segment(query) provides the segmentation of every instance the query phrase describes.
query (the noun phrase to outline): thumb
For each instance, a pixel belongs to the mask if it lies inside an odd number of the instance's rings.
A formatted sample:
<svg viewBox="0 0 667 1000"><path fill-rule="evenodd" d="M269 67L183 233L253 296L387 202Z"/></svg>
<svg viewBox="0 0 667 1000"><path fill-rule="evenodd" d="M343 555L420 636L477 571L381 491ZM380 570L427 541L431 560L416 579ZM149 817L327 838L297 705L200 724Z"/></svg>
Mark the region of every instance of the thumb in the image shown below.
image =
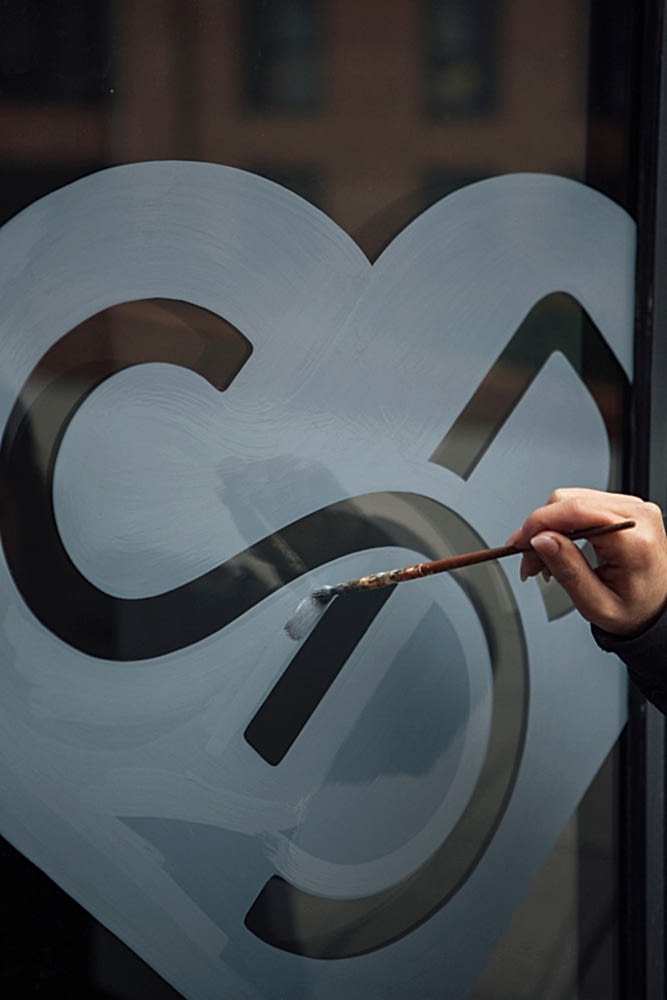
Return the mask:
<svg viewBox="0 0 667 1000"><path fill-rule="evenodd" d="M531 547L539 556L553 577L566 591L581 614L589 621L596 619L600 605L608 597L606 588L592 568L579 548L572 542L555 533L541 532L530 540Z"/></svg>

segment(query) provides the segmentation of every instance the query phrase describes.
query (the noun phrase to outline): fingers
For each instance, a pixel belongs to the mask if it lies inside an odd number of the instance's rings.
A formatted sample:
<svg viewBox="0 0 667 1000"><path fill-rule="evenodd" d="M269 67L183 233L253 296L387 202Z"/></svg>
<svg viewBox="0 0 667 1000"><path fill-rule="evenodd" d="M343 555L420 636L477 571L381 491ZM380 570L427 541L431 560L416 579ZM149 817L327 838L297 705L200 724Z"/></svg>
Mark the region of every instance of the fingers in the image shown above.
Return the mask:
<svg viewBox="0 0 667 1000"><path fill-rule="evenodd" d="M511 536L510 543L522 547L527 547L532 537L544 530L551 530L564 533L613 522L634 516L629 510L635 510L638 499L618 494L605 494L597 491L580 489L560 489L553 492L545 505L532 512L520 529Z"/></svg>
<svg viewBox="0 0 667 1000"><path fill-rule="evenodd" d="M635 537L641 533L658 539L665 535L662 514L657 505L626 494L617 494L580 488L567 488L554 491L545 505L535 510L509 539L509 543L521 548L528 548L531 538L542 531L549 530L564 533L610 523L626 519L633 519L638 523L639 531L633 533ZM592 539L595 548L606 549L610 539L614 537L614 547L620 540L617 536L604 536L600 541ZM624 546L629 540L625 539L620 544Z"/></svg>
<svg viewBox="0 0 667 1000"><path fill-rule="evenodd" d="M520 571L522 580L542 573L557 580L586 619L616 634L632 634L647 626L665 606L667 595L667 540L662 512L659 507L638 497L579 488L565 488L554 491L545 505L534 511L508 542L528 551L522 557ZM597 568L591 568L581 550L562 534L627 519L636 522L631 530L590 538L597 555Z"/></svg>
<svg viewBox="0 0 667 1000"><path fill-rule="evenodd" d="M584 618L599 623L602 619L607 620L615 614L616 597L601 581L579 548L569 540L552 532L542 532L532 538L531 545L535 557L540 563L542 568L546 567L548 574L562 586Z"/></svg>

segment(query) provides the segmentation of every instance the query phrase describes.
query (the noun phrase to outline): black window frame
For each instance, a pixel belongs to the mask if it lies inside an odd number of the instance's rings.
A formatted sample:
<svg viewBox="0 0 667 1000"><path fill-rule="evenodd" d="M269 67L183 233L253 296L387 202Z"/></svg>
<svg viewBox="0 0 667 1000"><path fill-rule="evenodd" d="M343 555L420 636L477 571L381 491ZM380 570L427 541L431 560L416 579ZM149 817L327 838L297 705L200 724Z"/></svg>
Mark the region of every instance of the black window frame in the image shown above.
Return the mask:
<svg viewBox="0 0 667 1000"><path fill-rule="evenodd" d="M636 89L637 165L637 236L635 332L635 378L631 417L628 483L630 491L656 502L667 512L667 451L664 388L667 383L667 162L667 24L664 0L645 0L642 22L640 72ZM653 1000L667 995L665 968L666 839L667 719L631 686L628 724L624 739L623 831L624 835L624 995L630 1000Z"/></svg>

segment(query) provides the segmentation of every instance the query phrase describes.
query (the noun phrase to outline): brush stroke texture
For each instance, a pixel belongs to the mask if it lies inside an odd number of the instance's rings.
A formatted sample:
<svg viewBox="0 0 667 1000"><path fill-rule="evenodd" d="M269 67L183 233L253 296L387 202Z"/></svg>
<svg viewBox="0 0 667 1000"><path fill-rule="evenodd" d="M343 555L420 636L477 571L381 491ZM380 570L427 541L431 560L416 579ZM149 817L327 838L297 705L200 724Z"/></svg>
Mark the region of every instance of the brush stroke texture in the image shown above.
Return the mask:
<svg viewBox="0 0 667 1000"><path fill-rule="evenodd" d="M92 587L124 600L146 599L183 586L311 512L362 494L414 491L459 511L489 543L502 538L559 481L607 485L610 445L595 402L562 356L550 357L467 481L429 459L532 308L551 292L564 292L584 307L628 378L632 374L634 223L619 207L581 184L548 175L508 175L462 189L429 209L396 238L373 266L334 222L294 195L254 175L216 165L165 162L119 167L93 175L32 205L0 231L0 425L5 426L21 388L53 343L92 315L124 302L153 298L184 300L222 317L249 339L253 355L223 393L190 371L161 363L141 365L110 377L80 405L60 443L53 473L53 513L67 555ZM349 892L355 865L358 893L388 885L432 850L454 814L438 808L456 788L457 809L471 791L492 720L464 692L490 684L478 620L472 612L453 618L464 659L460 724L431 743L429 763L409 730L398 758L387 744L371 775L341 770L341 754L381 691L414 621L417 648L433 650L425 669L436 672L444 654L433 605L447 615L447 592L427 590L377 626L374 646L361 642L281 767L272 769L243 739L244 728L294 653L281 627L298 600L317 585L367 571L363 553L351 553L333 565L313 569L281 588L271 560L257 563L267 582L266 597L219 631L152 659L111 663L65 643L37 621L20 596L4 559L1 568L0 824L1 832L191 1000L300 998L439 999L445 978L452 1000L463 996L624 723L624 678L587 644L583 625L571 614L545 627L544 606L534 590L515 588L531 664L531 706L521 771L501 824L473 872L445 906L405 937L360 959L316 962L267 946L245 928L242 920L263 886L276 875L322 893L337 882ZM386 861L361 850L360 832L399 796L406 785L425 809L412 827L389 823ZM413 711L428 709L428 691Z"/></svg>

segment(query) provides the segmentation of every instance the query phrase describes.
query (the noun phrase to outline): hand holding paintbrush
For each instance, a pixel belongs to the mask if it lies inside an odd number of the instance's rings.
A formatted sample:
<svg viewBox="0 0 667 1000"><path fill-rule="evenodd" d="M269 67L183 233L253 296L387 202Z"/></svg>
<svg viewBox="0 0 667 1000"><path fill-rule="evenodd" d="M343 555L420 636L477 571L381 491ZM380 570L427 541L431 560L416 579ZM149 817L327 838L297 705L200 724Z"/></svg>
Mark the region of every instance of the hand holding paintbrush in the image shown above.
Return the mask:
<svg viewBox="0 0 667 1000"><path fill-rule="evenodd" d="M369 575L332 586L320 587L298 604L292 617L286 622L284 629L291 638L298 641L304 637L316 623L334 598L347 591L375 589L457 569L522 553L529 550L511 545L498 547L462 554ZM572 541L591 538L634 527L635 522L630 519L598 526L563 534Z"/></svg>

